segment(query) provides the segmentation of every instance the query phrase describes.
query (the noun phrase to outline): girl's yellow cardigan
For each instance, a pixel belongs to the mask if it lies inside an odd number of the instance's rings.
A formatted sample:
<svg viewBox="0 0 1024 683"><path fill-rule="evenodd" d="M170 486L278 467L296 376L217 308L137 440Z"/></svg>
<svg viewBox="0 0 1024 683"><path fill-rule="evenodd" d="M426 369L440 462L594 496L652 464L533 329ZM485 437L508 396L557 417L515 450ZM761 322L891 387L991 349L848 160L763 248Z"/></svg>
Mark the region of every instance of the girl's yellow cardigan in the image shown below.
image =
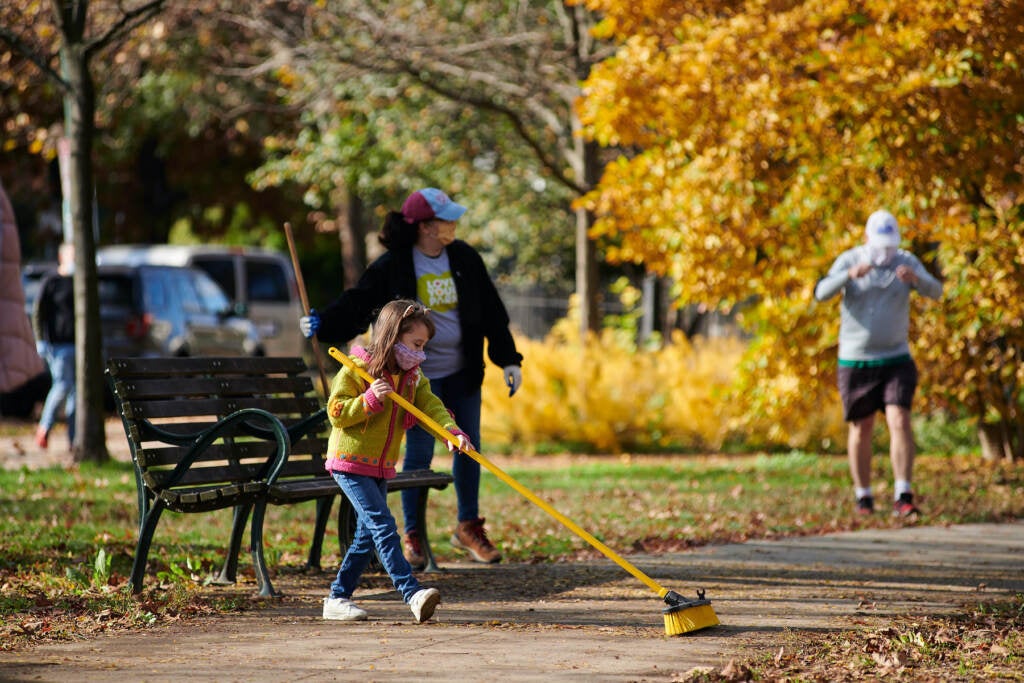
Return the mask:
<svg viewBox="0 0 1024 683"><path fill-rule="evenodd" d="M415 424L415 418L386 397L381 401L370 391L366 382L346 367L342 367L333 380L327 406L327 414L332 426L328 444L328 458L325 464L327 470L391 479L396 475L395 466L400 456L400 447L405 430ZM456 435L461 433L451 414L431 391L429 381L417 367L397 375L396 391L437 422ZM352 350L351 356L357 364L365 368L370 357L364 348L356 346Z"/></svg>

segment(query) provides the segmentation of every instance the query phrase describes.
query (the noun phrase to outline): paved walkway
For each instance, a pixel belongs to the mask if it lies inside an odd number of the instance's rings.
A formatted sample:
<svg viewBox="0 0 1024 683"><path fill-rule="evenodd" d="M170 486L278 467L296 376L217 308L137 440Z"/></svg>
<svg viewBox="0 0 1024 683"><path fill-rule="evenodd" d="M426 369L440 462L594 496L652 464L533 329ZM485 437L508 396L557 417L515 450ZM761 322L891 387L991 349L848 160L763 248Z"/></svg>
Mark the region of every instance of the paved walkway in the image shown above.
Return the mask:
<svg viewBox="0 0 1024 683"><path fill-rule="evenodd" d="M704 548L691 552L629 558L663 585L688 595L703 587L723 625L674 638L664 634L659 600L649 589L609 561L541 565L503 564L490 567L454 563L425 581L440 588L444 599L434 621L418 626L381 576L357 598L372 616L366 623L323 622L318 613L330 576L275 576L275 585L288 594L262 610L239 616L213 618L0 655L0 679L7 681L193 681L389 681L412 680L463 681L670 681L697 666L723 667L730 659L775 652L808 632L883 627L889 614L942 615L983 598L1000 599L1024 591L1024 523L875 530ZM516 597L496 601L494 593Z"/></svg>

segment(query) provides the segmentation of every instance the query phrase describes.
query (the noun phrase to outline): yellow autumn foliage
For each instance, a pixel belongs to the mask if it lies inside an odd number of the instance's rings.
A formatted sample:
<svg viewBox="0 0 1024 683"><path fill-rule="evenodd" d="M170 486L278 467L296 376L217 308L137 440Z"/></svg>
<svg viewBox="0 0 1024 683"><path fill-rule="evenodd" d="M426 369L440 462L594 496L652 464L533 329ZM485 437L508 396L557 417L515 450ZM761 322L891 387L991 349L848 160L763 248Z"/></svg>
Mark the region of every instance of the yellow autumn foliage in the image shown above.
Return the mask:
<svg viewBox="0 0 1024 683"><path fill-rule="evenodd" d="M552 445L602 453L677 451L714 451L733 440L748 445L779 445L787 442L775 439L783 432L750 433L740 419L740 406L728 397L747 344L736 338L701 340L692 344L677 331L669 342L656 349L635 349L630 339L610 328L582 340L577 322L569 318L560 321L544 340L516 339L523 357L524 386L511 399L499 373L488 370L483 389L482 444L526 455ZM813 439L836 438L844 429L837 403L828 411L803 417L790 430Z"/></svg>
<svg viewBox="0 0 1024 683"><path fill-rule="evenodd" d="M948 283L942 302L913 300L911 347L922 373L920 409L944 408L1000 426L1007 448L1024 458L1024 430L1021 235L1024 231L1024 74L1020 58L1024 23L1024 3L1010 0L923 0L913 5L878 1L810 0L681 3L671 0L583 0L583 4L604 17L599 33L618 45L615 55L593 68L578 106L585 137L630 151L606 166L596 189L577 203L597 216L592 233L611 262L633 262L672 280L679 301L727 308L746 301L743 323L755 340L743 361L735 399L746 405L742 415L750 432L761 422L775 440L798 441L808 426L800 417L832 405L839 303L813 301L813 286L841 251L863 241L864 220L875 209L887 208L899 218L905 245Z"/></svg>

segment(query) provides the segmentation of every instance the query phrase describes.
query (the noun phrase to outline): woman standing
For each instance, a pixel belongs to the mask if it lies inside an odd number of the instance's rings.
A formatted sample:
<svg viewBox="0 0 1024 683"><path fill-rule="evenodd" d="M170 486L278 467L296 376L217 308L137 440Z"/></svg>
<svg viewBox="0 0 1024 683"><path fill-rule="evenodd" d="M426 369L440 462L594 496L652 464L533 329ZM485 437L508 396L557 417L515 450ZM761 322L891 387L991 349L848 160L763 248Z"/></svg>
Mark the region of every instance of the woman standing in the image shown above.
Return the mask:
<svg viewBox="0 0 1024 683"><path fill-rule="evenodd" d="M421 369L430 380L431 391L451 410L473 444L480 448L481 387L484 375L484 338L490 360L501 369L511 395L522 385L521 358L509 329L509 316L479 254L468 244L455 238L456 222L467 210L437 188L426 188L409 194L400 211L388 212L379 239L388 251L369 266L357 284L320 312L314 310L300 319L300 328L307 339L315 335L324 343L343 344L366 331L377 311L392 299L413 298L429 308L437 331L426 347L427 357ZM457 495L458 521L450 542L455 547L466 551L474 561L488 563L500 562L501 554L489 540L479 510L480 464L460 451L454 455L452 470ZM402 491L405 555L413 567L421 570L425 564L418 532L417 509L420 491L413 489ZM407 432L403 471L430 468L436 439L417 425Z"/></svg>

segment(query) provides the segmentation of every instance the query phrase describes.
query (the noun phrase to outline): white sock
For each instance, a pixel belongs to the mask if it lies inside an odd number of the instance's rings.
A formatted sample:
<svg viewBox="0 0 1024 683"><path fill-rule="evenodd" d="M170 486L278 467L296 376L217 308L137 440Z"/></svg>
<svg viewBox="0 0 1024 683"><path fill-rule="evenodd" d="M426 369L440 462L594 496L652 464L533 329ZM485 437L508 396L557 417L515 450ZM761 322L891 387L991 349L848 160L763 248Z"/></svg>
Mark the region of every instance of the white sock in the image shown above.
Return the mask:
<svg viewBox="0 0 1024 683"><path fill-rule="evenodd" d="M858 500L865 497L872 497L872 491L871 487L855 487L855 495Z"/></svg>
<svg viewBox="0 0 1024 683"><path fill-rule="evenodd" d="M896 480L894 484L894 499L898 500L903 493L912 494L911 484L908 480Z"/></svg>

